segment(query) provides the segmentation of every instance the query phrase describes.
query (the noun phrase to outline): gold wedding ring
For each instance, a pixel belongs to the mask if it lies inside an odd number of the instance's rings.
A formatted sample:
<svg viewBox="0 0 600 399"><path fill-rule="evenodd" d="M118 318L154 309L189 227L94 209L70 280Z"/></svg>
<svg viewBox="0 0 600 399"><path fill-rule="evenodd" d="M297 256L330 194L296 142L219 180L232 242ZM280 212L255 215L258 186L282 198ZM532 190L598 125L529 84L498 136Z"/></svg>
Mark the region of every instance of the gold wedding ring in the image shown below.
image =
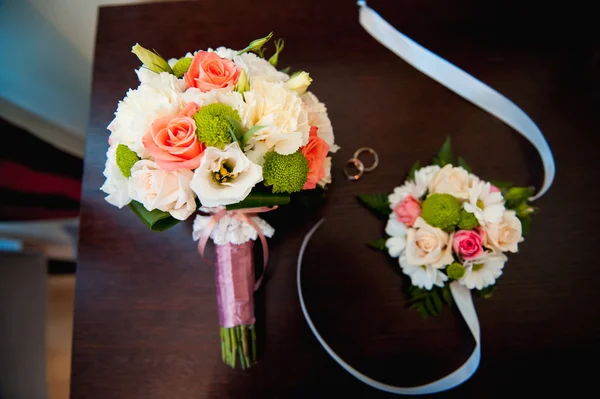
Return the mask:
<svg viewBox="0 0 600 399"><path fill-rule="evenodd" d="M362 147L357 150L354 154L353 158L349 159L346 163L344 167L344 173L349 180L354 181L358 180L365 172L371 172L378 166L379 160L378 154L372 148L366 147ZM371 166L365 167L364 163L358 158L363 152L367 152L371 154L373 158L373 162ZM351 168L355 168L357 171L357 173L352 174Z"/></svg>
<svg viewBox="0 0 600 399"><path fill-rule="evenodd" d="M354 181L359 179L363 174L365 169L363 163L359 160L355 158L352 158L347 161L344 167L344 173L349 180ZM357 173L353 174L349 171L349 166L352 166L357 169Z"/></svg>

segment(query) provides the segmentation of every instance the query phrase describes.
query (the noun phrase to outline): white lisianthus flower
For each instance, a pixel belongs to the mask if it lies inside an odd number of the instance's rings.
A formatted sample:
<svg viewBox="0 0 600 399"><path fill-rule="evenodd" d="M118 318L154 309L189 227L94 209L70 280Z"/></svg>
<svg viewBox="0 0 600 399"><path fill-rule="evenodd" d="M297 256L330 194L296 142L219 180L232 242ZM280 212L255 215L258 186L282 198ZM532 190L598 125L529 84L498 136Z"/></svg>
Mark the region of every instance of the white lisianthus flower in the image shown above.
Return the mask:
<svg viewBox="0 0 600 399"><path fill-rule="evenodd" d="M470 185L469 174L466 170L461 167L455 167L450 164L447 164L434 175L430 180L428 189L430 194L437 193L444 193L452 195L457 198L463 200L468 198Z"/></svg>
<svg viewBox="0 0 600 399"><path fill-rule="evenodd" d="M203 206L209 207L222 206L237 203L245 199L255 185L263 180L261 167L251 162L241 150L237 142L227 145L224 150L213 147L206 148L200 165L195 171L190 185L191 189L195 192Z"/></svg>
<svg viewBox="0 0 600 399"><path fill-rule="evenodd" d="M263 126L263 128L257 131L248 142L245 151L249 158L255 163L262 164L264 155L271 150L283 155L290 155L309 142L309 127L307 113L299 96L294 92L286 89L281 82L277 83L269 82L261 78L255 77L250 79L250 86L251 90L244 93L246 104L245 112L240 115L242 119L242 125L248 129L254 126Z"/></svg>
<svg viewBox="0 0 600 399"><path fill-rule="evenodd" d="M131 203L131 198L129 194L129 179L124 176L116 163L116 151L117 145L112 145L107 152L107 158L103 174L107 179L100 189L108 195L105 200L111 204L120 208Z"/></svg>
<svg viewBox="0 0 600 399"><path fill-rule="evenodd" d="M464 265L465 273L463 277L458 280L460 284L470 289L476 289L480 290L495 283L496 279L502 275L502 270L507 259L506 255L500 254L495 254L493 255L486 255L473 261L465 261Z"/></svg>
<svg viewBox="0 0 600 399"><path fill-rule="evenodd" d="M318 128L317 135L325 141L329 146L330 152L334 153L338 151L339 147L334 142L334 136L332 124L328 116L327 109L324 103L320 102L314 94L310 92L306 92L301 98L308 113L308 123L310 126L314 126Z"/></svg>
<svg viewBox="0 0 600 399"><path fill-rule="evenodd" d="M186 87L184 81L166 72L158 74L141 67L137 72L141 84L137 89L129 91L124 99L120 101L114 119L107 127L111 132L112 145L124 144L137 153L142 158L147 158L149 155L142 142L142 138L146 133L153 122L160 117L175 115L182 109L184 105L181 94Z"/></svg>
<svg viewBox="0 0 600 399"><path fill-rule="evenodd" d="M332 183L331 170L332 163L331 161L331 157L326 157L323 163L323 169L325 173L324 177L317 183L320 187L324 188L327 184L331 184Z"/></svg>
<svg viewBox="0 0 600 399"><path fill-rule="evenodd" d="M489 223L499 223L505 211L504 200L500 192L491 192L491 184L483 181L478 182L474 183L468 191L468 201L463 204L464 209L469 213L473 213L481 225L485 226Z"/></svg>
<svg viewBox="0 0 600 399"><path fill-rule="evenodd" d="M408 264L431 266L438 269L445 267L453 262L452 247L453 234L449 234L442 230L429 225L420 216L407 232L407 240L405 253Z"/></svg>
<svg viewBox="0 0 600 399"><path fill-rule="evenodd" d="M395 188L393 193L389 195L388 200L390 204L390 208L393 209L409 195L420 201L427 191L429 183L434 175L440 170L440 167L436 165L431 165L415 171L414 180L408 180L401 186Z"/></svg>
<svg viewBox="0 0 600 399"><path fill-rule="evenodd" d="M141 203L147 210L151 211L157 209L161 211L170 213L173 217L179 220L185 220L196 210L196 206L194 194L190 188L190 184L193 174L190 170L184 169L179 169L174 172L170 172L160 169L154 161L148 160L140 160L135 163L131 169L131 179L129 189L129 194L131 198Z"/></svg>
<svg viewBox="0 0 600 399"><path fill-rule="evenodd" d="M505 210L499 223L488 223L484 228L485 231L484 246L492 249L495 253L508 251L514 253L518 252L518 244L524 240L522 236L522 226L521 222L517 216L515 211L511 210Z"/></svg>
<svg viewBox="0 0 600 399"><path fill-rule="evenodd" d="M391 237L386 240L386 246L388 249L389 255L394 258L400 256L404 251L406 247L407 229L405 225L398 220L393 213L388 220L385 231L385 233Z"/></svg>
<svg viewBox="0 0 600 399"><path fill-rule="evenodd" d="M230 216L227 214L220 219L218 223L211 232L210 237L216 245L223 245L228 243L235 244L242 244L250 240L256 240L258 237L258 233L251 225L246 222ZM199 240L204 230L209 224L212 216L197 215L193 224L193 238L195 241ZM275 231L273 227L269 225L266 221L256 216L251 216L250 219L258 226L265 237L272 237ZM220 208L210 208L210 210L203 207L199 210L210 213L220 210Z"/></svg>

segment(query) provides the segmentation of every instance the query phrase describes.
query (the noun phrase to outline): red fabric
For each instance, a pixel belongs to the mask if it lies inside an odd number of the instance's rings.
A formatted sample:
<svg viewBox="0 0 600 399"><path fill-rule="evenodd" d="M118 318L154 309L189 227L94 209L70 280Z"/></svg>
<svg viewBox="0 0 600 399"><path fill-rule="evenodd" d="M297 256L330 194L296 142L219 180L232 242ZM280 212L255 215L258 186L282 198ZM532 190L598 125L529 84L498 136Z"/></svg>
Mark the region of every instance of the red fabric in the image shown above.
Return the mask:
<svg viewBox="0 0 600 399"><path fill-rule="evenodd" d="M80 201L81 191L81 182L80 180L49 173L40 172L36 171L14 162L4 160L0 160L0 188L4 188L12 190L35 194L53 194L67 197L76 201Z"/></svg>

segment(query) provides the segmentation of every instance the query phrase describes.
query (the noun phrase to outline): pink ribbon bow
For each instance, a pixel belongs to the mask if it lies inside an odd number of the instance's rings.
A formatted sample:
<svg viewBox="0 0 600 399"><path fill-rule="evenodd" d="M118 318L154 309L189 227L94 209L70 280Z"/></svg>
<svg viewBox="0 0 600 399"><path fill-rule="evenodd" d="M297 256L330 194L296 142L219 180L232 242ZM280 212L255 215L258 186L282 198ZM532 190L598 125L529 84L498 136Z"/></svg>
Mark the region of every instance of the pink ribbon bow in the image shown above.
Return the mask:
<svg viewBox="0 0 600 399"><path fill-rule="evenodd" d="M255 291L260 287L267 267L269 254L267 241L261 229L251 218L257 214L271 211L277 209L277 205L273 207L260 207L231 210L223 209L212 215L212 216L208 224L203 231L198 243L198 250L201 256L204 258L204 252L211 233L222 218L226 215L228 215L233 218L249 224L257 233L262 243L264 265L262 274L256 282L254 287Z"/></svg>

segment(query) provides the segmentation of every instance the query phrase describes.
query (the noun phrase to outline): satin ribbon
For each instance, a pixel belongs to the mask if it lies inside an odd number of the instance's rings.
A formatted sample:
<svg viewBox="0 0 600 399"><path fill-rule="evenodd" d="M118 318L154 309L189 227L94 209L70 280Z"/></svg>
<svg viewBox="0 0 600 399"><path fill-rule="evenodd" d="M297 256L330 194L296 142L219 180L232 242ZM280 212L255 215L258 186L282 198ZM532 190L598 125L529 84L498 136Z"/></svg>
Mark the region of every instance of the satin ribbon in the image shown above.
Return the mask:
<svg viewBox="0 0 600 399"><path fill-rule="evenodd" d="M539 198L551 187L555 174L555 162L549 146L539 128L517 105L493 89L442 58L423 47L398 31L374 11L368 7L364 1L359 1L359 20L364 29L380 43L417 69L470 102L505 122L532 143L541 157L544 169L544 179L541 189L531 200ZM301 284L301 268L303 256L310 239L323 222L322 218L305 237L299 254L297 266L297 290L302 311L310 329L326 352L342 367L355 378L374 388L391 393L413 395L436 393L456 387L471 377L478 368L481 355L480 327L470 291L455 281L449 285L455 304L470 330L475 341L475 347L468 360L452 373L433 382L424 385L412 387L398 387L382 383L363 374L351 366L335 353L318 332L310 317L304 301Z"/></svg>
<svg viewBox="0 0 600 399"><path fill-rule="evenodd" d="M263 255L263 272L255 284L254 291L258 290L263 280L267 267L269 255L268 247L266 238L262 232L261 228L252 220L252 217L260 213L268 212L277 209L277 205L273 207L260 207L235 210L229 210L223 209L212 215L212 216L199 239L198 244L198 250L203 259L206 246L211 233L222 218L226 215L228 215L233 218L249 224L257 233L262 243Z"/></svg>

